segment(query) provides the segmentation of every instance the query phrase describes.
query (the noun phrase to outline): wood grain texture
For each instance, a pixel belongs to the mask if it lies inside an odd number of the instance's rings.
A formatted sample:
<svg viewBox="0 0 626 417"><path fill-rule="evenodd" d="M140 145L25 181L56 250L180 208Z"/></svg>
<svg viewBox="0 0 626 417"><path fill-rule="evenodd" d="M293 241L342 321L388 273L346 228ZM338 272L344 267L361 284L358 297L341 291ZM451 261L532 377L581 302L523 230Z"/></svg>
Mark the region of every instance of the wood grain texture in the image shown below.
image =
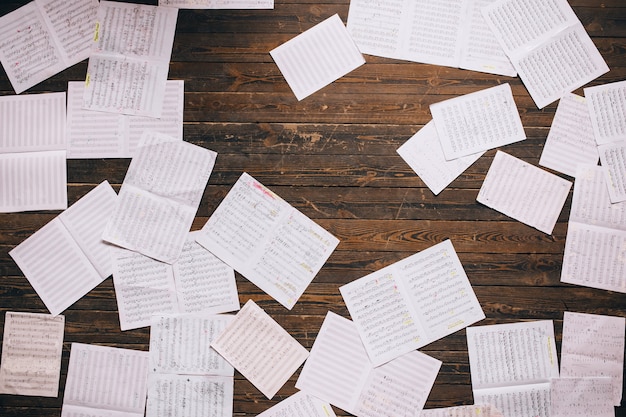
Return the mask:
<svg viewBox="0 0 626 417"><path fill-rule="evenodd" d="M311 348L327 310L349 317L338 287L446 239L451 239L486 315L480 325L542 319L554 320L559 350L564 310L626 317L626 295L562 283L560 276L571 198L570 194L552 235L547 235L475 202L477 193L496 152L490 150L438 196L434 196L398 155L395 150L430 120L429 104L503 83L510 83L528 139L500 149L537 166L556 108L556 103L538 110L519 79L365 55L367 64L298 103L272 59L268 51L336 13L346 22L350 0L276 0L275 10L180 10L169 75L171 79L185 79L184 140L216 151L219 155L192 229L201 228L244 170L249 173L342 241L294 308L290 312L237 273L240 301L254 300L306 347ZM59 417L71 343L78 342L148 350L149 329L120 332L113 284L110 277L67 310L59 398L28 397L0 395L0 417ZM4 311L48 312L7 252L60 213L47 211L0 214L0 326L4 325ZM626 79L626 4L621 0L573 0L569 1L612 71L589 84L597 85ZM473 404L465 331L460 331L421 349L444 362L426 408ZM68 160L68 204L72 204L106 178L118 191L129 165L129 159ZM294 392L297 372L271 401L236 372L234 416L254 416ZM87 65L84 61L48 79L23 94L64 91L68 81L83 80ZM0 68L0 95L14 94L4 70ZM27 1L9 1L0 3L1 16L17 8ZM626 406L617 408L617 416L626 417ZM348 415L340 409L334 409L340 417ZM135 1L155 5L156 0Z"/></svg>

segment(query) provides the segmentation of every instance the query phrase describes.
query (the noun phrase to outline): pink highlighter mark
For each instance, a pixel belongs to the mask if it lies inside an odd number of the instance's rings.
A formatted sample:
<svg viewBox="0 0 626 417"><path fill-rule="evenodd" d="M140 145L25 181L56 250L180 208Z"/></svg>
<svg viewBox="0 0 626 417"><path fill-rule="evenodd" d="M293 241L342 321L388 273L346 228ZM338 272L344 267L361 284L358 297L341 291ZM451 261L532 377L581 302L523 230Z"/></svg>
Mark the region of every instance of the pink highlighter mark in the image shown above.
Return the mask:
<svg viewBox="0 0 626 417"><path fill-rule="evenodd" d="M265 195L273 199L276 199L277 196L273 193L267 189L261 184L255 181L253 181L252 184L255 188L259 190Z"/></svg>

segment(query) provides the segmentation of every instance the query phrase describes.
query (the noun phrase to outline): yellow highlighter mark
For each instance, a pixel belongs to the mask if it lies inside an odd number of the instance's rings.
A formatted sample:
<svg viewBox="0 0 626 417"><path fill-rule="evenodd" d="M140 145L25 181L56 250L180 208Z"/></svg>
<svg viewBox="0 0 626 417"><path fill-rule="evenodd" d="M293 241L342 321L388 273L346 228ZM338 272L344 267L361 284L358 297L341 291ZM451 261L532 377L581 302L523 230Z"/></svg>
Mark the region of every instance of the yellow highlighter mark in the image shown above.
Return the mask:
<svg viewBox="0 0 626 417"><path fill-rule="evenodd" d="M96 21L95 26L94 39L93 37L94 42L97 42L99 39L99 35L100 23Z"/></svg>

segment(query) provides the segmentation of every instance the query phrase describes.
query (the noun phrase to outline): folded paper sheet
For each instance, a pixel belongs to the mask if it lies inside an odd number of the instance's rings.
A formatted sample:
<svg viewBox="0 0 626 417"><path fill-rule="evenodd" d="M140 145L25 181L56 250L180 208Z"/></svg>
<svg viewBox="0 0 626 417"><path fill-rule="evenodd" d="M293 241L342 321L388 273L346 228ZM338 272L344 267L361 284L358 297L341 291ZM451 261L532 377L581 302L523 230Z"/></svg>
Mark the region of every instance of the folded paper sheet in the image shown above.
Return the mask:
<svg viewBox="0 0 626 417"><path fill-rule="evenodd" d="M446 240L440 243L341 287L340 291L370 359L374 366L378 366L401 355L421 347L485 318L484 314L450 240Z"/></svg>
<svg viewBox="0 0 626 417"><path fill-rule="evenodd" d="M2 346L2 357L0 365L0 393L7 394L54 397L58 397L65 320L64 316L52 316L47 314L12 312L7 311L5 315L4 330Z"/></svg>
<svg viewBox="0 0 626 417"><path fill-rule="evenodd" d="M244 173L218 207L197 236L197 242L206 248L287 308L292 308L339 243L336 238L249 175Z"/></svg>
<svg viewBox="0 0 626 417"><path fill-rule="evenodd" d="M89 56L99 2L95 0L35 0L0 18L0 60L15 91L19 94L42 81L85 59Z"/></svg>
<svg viewBox="0 0 626 417"><path fill-rule="evenodd" d="M311 350L311 354L304 366L295 386L305 392L359 417L413 417L422 409L431 390L442 363L438 360L417 351L413 351L378 367L374 367L370 361L361 341L356 327L353 322L334 313L328 312Z"/></svg>
<svg viewBox="0 0 626 417"><path fill-rule="evenodd" d="M305 417L337 417L330 404L315 397L307 394L303 391L299 391L293 395L283 400L279 403L258 415L257 417L286 417L290 416Z"/></svg>
<svg viewBox="0 0 626 417"><path fill-rule="evenodd" d="M269 52L298 100L301 100L364 64L365 60L352 40L339 16L336 14Z"/></svg>
<svg viewBox="0 0 626 417"><path fill-rule="evenodd" d="M105 181L92 190L74 204L13 249L9 253L26 277L46 306L52 315L58 315L104 280L112 273L111 246L102 240L101 235L115 207L117 196L111 186Z"/></svg>

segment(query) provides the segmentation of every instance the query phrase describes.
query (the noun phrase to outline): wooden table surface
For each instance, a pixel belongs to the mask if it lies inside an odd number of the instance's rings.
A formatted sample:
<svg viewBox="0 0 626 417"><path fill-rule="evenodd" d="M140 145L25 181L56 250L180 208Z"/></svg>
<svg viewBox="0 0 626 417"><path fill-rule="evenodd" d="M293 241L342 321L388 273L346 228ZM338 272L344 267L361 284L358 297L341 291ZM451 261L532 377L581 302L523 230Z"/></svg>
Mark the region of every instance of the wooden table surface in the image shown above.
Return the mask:
<svg viewBox="0 0 626 417"><path fill-rule="evenodd" d="M298 103L269 54L270 50L337 12L345 24L350 0L276 0L274 10L180 10L168 78L185 80L184 140L217 151L218 157L192 228L200 229L242 172L246 171L342 241L291 312L237 274L240 303L253 299L307 348L311 347L328 310L350 317L337 287L447 239L452 241L487 318L478 325L545 319L553 320L559 351L564 310L626 317L626 295L560 283L560 273L571 200L570 194L552 235L542 233L476 202L477 193L496 152L491 149L438 196L433 194L398 155L395 150L431 119L429 104L507 82L511 85L527 136L525 141L499 148L537 166L557 104L538 110L519 79L430 65L366 56L367 64ZM149 328L121 332L111 277L65 311L66 323L59 398L0 395L0 417L60 416L71 342L78 342L148 350ZM4 311L47 312L45 307L7 252L59 214L58 210L9 214L0 214L0 327L4 324ZM573 0L569 1L612 71L589 84L597 85L626 79L626 3L622 0ZM444 362L425 408L473 404L465 331L460 331L421 349ZM76 201L100 182L107 179L118 190L128 167L129 159L68 160L67 167L69 205ZM271 401L236 372L234 410L236 416L254 416L295 392L296 373ZM68 81L85 79L86 62L79 63L23 93L66 91ZM0 69L0 95L15 94L4 72ZM0 3L0 16L15 9L27 1ZM616 415L626 417L626 406L620 407ZM337 415L348 415L337 408Z"/></svg>

